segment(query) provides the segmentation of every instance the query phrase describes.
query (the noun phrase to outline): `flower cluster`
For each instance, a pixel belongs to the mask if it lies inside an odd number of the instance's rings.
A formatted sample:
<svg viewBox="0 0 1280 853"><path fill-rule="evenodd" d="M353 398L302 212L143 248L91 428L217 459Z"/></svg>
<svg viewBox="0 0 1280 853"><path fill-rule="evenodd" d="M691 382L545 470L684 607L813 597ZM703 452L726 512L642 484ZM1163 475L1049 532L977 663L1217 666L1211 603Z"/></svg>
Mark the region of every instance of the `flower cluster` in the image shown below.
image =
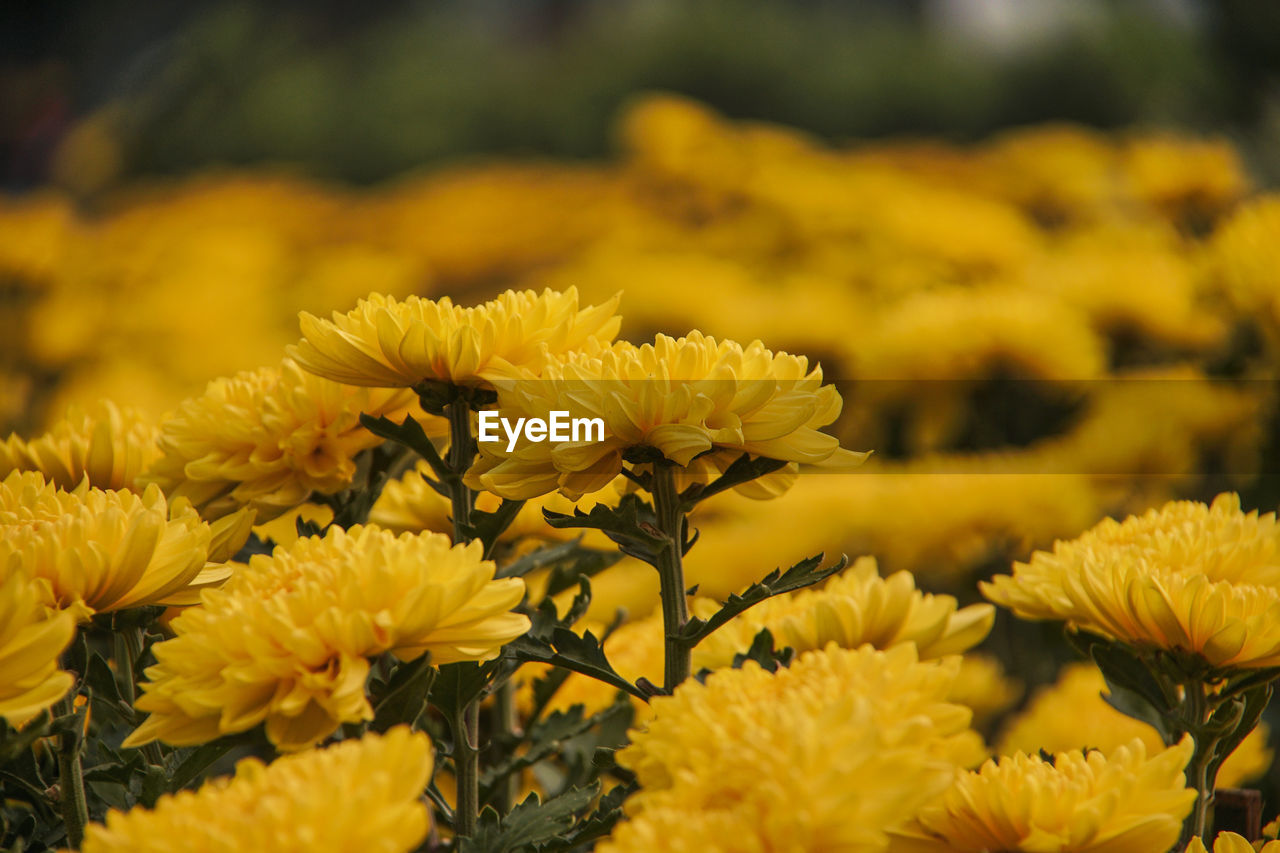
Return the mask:
<svg viewBox="0 0 1280 853"><path fill-rule="evenodd" d="M1209 505L1189 501L1175 502L1119 522L1107 519L1073 541L1057 543L1052 552L1036 552L1027 563L1015 563L1013 576L999 576L982 587L990 599L1025 618L1063 620L1076 629L1145 647L1192 652L1213 667L1258 668L1280 665L1280 530L1273 513L1242 512L1238 495L1222 494Z"/></svg>
<svg viewBox="0 0 1280 853"><path fill-rule="evenodd" d="M304 850L322 842L328 849L407 853L417 847L427 835L432 822L419 794L430 778L433 764L432 747L427 736L399 726L380 736L372 734L300 755L283 757L267 765L252 757L237 764L234 777L213 781L199 789L161 797L153 808L109 812L104 823L89 825L83 848L84 853L175 853L180 850L201 853L228 853L239 850Z"/></svg>
<svg viewBox="0 0 1280 853"><path fill-rule="evenodd" d="M370 720L373 712L364 690L372 659L387 652L404 661L429 653L434 664L493 658L503 644L529 629L528 618L509 612L525 593L520 579L493 580L494 564L480 559L481 543L453 546L443 534L396 535L370 526L345 530L334 526L324 538L301 538L289 549L254 557L221 588L203 593L200 606L185 611L170 623L176 636L155 646L156 665L150 668L137 708L151 714L125 743L138 745L157 739L173 744L201 743L264 723L267 737L281 749L304 749L329 735L342 723Z"/></svg>
<svg viewBox="0 0 1280 853"><path fill-rule="evenodd" d="M887 832L945 789L957 765L969 764L982 754L979 739L968 729L969 711L944 701L958 663L920 663L910 645L888 651L827 649L803 654L792 666L770 673L754 665L712 673L704 684L688 682L670 696L654 700L654 718L645 729L632 732L632 744L619 754L619 763L635 772L642 789L627 805L631 817L601 849L612 852L649 849L660 838L672 837L687 850L712 840L711 831L737 827L717 841L720 849L745 851L786 847L807 850L883 850Z"/></svg>
<svg viewBox="0 0 1280 853"><path fill-rule="evenodd" d="M206 518L217 519L246 507L254 510L259 521L267 521L305 502L312 493L331 494L350 485L356 473L355 455L383 442L360 424L360 415L397 417L415 408L410 392L370 390L340 385L305 372L288 358L278 365L212 381L203 395L186 400L163 425L158 442L163 456L147 471L143 481L160 485L170 497L187 497Z"/></svg>

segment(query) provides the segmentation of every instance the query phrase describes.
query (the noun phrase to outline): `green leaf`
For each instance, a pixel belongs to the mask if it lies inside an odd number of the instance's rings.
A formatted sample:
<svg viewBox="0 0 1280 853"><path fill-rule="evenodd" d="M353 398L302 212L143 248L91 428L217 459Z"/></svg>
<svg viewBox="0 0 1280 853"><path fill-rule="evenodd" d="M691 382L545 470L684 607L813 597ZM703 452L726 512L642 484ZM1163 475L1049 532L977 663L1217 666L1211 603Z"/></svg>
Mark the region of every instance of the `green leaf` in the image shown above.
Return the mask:
<svg viewBox="0 0 1280 853"><path fill-rule="evenodd" d="M383 691L374 696L374 719L370 727L375 732L383 733L395 725L402 723L412 726L426 708L427 698L437 674L436 668L431 665L429 653L425 653L415 660L399 664Z"/></svg>
<svg viewBox="0 0 1280 853"><path fill-rule="evenodd" d="M753 457L749 454L745 453L740 456L716 479L707 484L695 484L680 494L682 507L686 512L692 509L698 503L714 495L756 479L781 469L787 465L786 461L762 457Z"/></svg>
<svg viewBox="0 0 1280 853"><path fill-rule="evenodd" d="M597 503L587 514L576 507L573 516L543 509L544 517L550 526L560 529L599 529L625 553L652 565L656 565L661 551L669 541L657 526L657 519L651 506L635 494L624 495L616 508Z"/></svg>
<svg viewBox="0 0 1280 853"><path fill-rule="evenodd" d="M236 748L254 742L255 736L251 733L245 733L240 735L226 736L200 746L192 750L176 761L169 775L169 791L174 792L203 781L206 774L215 763ZM174 760L171 756L170 763Z"/></svg>
<svg viewBox="0 0 1280 853"><path fill-rule="evenodd" d="M625 784L615 786L602 796L595 809L586 819L581 821L568 832L539 846L540 853L562 853L582 848L591 843L610 834L617 823L623 817L623 805L628 797L638 789L638 784L633 781Z"/></svg>
<svg viewBox="0 0 1280 853"><path fill-rule="evenodd" d="M597 638L588 631L580 636L566 627L557 626L551 630L549 639L545 639L528 634L521 636L506 646L506 654L519 662L536 662L549 664L571 670L611 685L647 702L649 697L635 685L617 673L609 663Z"/></svg>
<svg viewBox="0 0 1280 853"><path fill-rule="evenodd" d="M416 420L407 415L401 425L383 416L373 417L367 413L360 416L360 421L363 426L375 435L394 442L413 451L426 461L436 477L443 481L456 476L449 468L430 439Z"/></svg>
<svg viewBox="0 0 1280 853"><path fill-rule="evenodd" d="M481 695L499 667L499 659L481 664L470 661L459 662L441 665L429 692L428 701L442 711L448 719L452 719L470 703Z"/></svg>
<svg viewBox="0 0 1280 853"><path fill-rule="evenodd" d="M479 818L476 831L472 836L459 839L458 853L513 853L517 851L538 850L545 843L553 840L573 827L574 818L594 801L601 786L597 783L586 787L571 790L543 803L536 793L532 793L506 816L500 818L492 808L484 809Z"/></svg>
<svg viewBox="0 0 1280 853"><path fill-rule="evenodd" d="M480 539L484 546L484 559L490 559L501 535L507 530L525 504L523 500L511 500L503 499L497 510L493 512L472 509L470 523L459 525L461 531L468 540Z"/></svg>
<svg viewBox="0 0 1280 853"><path fill-rule="evenodd" d="M733 618L770 597L804 588L820 582L843 570L848 564L848 559L844 556L829 566L820 567L824 554L818 554L796 564L785 572L776 569L741 593L732 594L717 612L707 619L691 617L682 630L681 637L689 646L694 646Z"/></svg>
<svg viewBox="0 0 1280 853"><path fill-rule="evenodd" d="M787 646L779 650L775 648L773 635L768 628L762 628L755 636L749 648L743 653L736 654L732 664L733 668L740 668L748 661L754 661L768 672L776 672L779 667L788 667L794 658L795 650Z"/></svg>
<svg viewBox="0 0 1280 853"><path fill-rule="evenodd" d="M490 800L503 780L560 752L565 741L583 734L628 710L626 705L613 705L597 713L584 717L584 706L578 704L565 711L557 711L531 725L524 738L529 747L520 755L510 755L500 762L485 769L480 778L481 792L481 803Z"/></svg>

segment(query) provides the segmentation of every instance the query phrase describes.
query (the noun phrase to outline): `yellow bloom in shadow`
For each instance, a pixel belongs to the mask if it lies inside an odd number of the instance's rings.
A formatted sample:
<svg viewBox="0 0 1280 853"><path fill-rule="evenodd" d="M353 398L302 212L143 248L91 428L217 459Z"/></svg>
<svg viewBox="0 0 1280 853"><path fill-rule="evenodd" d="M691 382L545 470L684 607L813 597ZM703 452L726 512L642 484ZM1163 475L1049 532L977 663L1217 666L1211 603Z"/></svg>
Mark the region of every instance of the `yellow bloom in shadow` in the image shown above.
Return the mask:
<svg viewBox="0 0 1280 853"><path fill-rule="evenodd" d="M1088 748L1108 753L1137 738L1153 753L1165 746L1154 727L1120 712L1107 703L1103 694L1109 692L1102 674L1093 664L1081 663L1064 667L1056 683L1037 692L1023 711L1008 722L997 744L998 754L1009 755L1019 752L1033 754L1041 750L1049 753ZM1261 722L1222 764L1216 779L1217 788L1239 787L1262 776L1271 766L1272 753L1268 746L1268 726Z"/></svg>
<svg viewBox="0 0 1280 853"><path fill-rule="evenodd" d="M75 622L68 612L51 612L45 603L50 597L43 581L33 581L20 571L12 571L0 579L0 717L17 726L59 700L74 683L74 676L58 669L58 658L74 636Z"/></svg>
<svg viewBox="0 0 1280 853"><path fill-rule="evenodd" d="M47 479L63 489L72 490L87 476L90 485L101 489L142 491L136 484L137 478L160 455L156 445L159 429L136 410L118 408L114 403L105 400L89 408L70 407L65 417L44 434L26 441L13 434L0 445L0 476L14 470L42 472Z"/></svg>
<svg viewBox="0 0 1280 853"><path fill-rule="evenodd" d="M212 381L202 396L189 399L163 424L159 442L163 455L142 479L160 485L170 497L188 497L206 519L217 519L248 506L256 512L259 523L268 521L304 503L312 493L333 494L349 486L357 470L355 455L383 442L360 424L360 413L399 418L416 406L411 392L372 390L348 387L308 374L287 358L279 365Z"/></svg>
<svg viewBox="0 0 1280 853"><path fill-rule="evenodd" d="M71 609L80 620L102 613L153 604L189 603L195 589L222 582L230 573L228 567L205 565L212 538L211 530L185 499L168 503L159 488L151 485L141 494L92 488L85 482L71 492L58 489L38 472L13 472L0 483L0 564L48 581L51 606Z"/></svg>
<svg viewBox="0 0 1280 853"><path fill-rule="evenodd" d="M1015 563L1013 576L999 576L981 586L987 597L1023 618L1064 620L1072 628L1145 647L1193 652L1215 667L1251 668L1280 666L1280 530L1273 514L1242 513L1238 496L1223 493L1210 506L1190 501L1173 502L1118 523L1108 518L1073 541L1056 543L1052 552L1037 551L1027 563Z"/></svg>
<svg viewBox="0 0 1280 853"><path fill-rule="evenodd" d="M1185 787L1183 769L1192 754L1193 742L1188 735L1181 743L1148 756L1146 748L1138 739L1107 754L1099 751L1057 753L1052 762L1023 754L987 761L978 771L962 772L941 800L922 809L913 822L895 831L889 849L893 853L925 853L929 851L1059 851L1065 853L1127 853L1168 850L1178 839L1182 824L1195 799L1196 790Z"/></svg>
<svg viewBox="0 0 1280 853"><path fill-rule="evenodd" d="M267 766L254 757L238 762L234 777L212 780L197 790L162 796L152 810L138 807L126 812L110 810L103 824L88 825L82 853L209 853L233 850L251 851L356 850L374 853L406 853L420 845L430 828L430 815L420 796L431 775L433 755L429 737L400 725L382 735L370 734L323 749L279 758Z"/></svg>
<svg viewBox="0 0 1280 853"><path fill-rule="evenodd" d="M578 348L593 340L612 341L622 322L615 313L619 297L580 310L576 288L562 292L507 291L492 301L473 307L456 307L448 297L433 301L412 295L401 301L375 293L359 301L356 308L345 314L334 313L330 322L302 311L300 318L303 340L288 350L304 369L329 379L351 385L381 387L411 387L423 382L436 381L454 385L490 387L495 378L512 376L540 360L544 351L556 356Z"/></svg>
<svg viewBox="0 0 1280 853"><path fill-rule="evenodd" d="M481 559L481 542L453 547L445 535L396 535L376 528L355 526L348 531L332 527L325 537L303 538L270 556L257 555L221 589L204 592L200 605L184 611L170 623L176 637L153 647L158 664L149 668L137 709L151 714L125 742L134 746L158 739L176 745L196 744L265 723L267 737L282 750L302 750L329 735L342 723L373 719L365 690L370 658L389 652L401 660L413 660L428 652L434 664L495 658L502 645L529 629L527 617L510 612L526 591L521 579L494 580L494 563Z"/></svg>

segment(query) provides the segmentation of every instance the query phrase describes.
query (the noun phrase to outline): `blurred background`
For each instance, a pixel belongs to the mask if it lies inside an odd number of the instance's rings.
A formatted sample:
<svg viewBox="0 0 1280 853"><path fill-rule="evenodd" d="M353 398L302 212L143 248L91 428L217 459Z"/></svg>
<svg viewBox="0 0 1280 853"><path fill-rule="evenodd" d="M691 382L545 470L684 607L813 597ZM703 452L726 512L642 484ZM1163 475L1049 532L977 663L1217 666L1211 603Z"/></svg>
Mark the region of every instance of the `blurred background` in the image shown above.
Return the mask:
<svg viewBox="0 0 1280 853"><path fill-rule="evenodd" d="M1104 128L1158 124L1229 135L1268 179L1280 170L1280 9L1273 3L1232 0L631 0L408 0L245 3L210 0L144 5L118 0L20 0L4 4L0 80L0 162L5 186L13 191L52 182L86 194L137 176L180 173L215 164L288 164L312 175L357 182L377 181L423 165L494 154L598 159L612 150L611 128L621 106L639 92L656 89L686 94L729 116L779 122L834 141L908 134L966 142L1014 125L1063 120Z"/></svg>

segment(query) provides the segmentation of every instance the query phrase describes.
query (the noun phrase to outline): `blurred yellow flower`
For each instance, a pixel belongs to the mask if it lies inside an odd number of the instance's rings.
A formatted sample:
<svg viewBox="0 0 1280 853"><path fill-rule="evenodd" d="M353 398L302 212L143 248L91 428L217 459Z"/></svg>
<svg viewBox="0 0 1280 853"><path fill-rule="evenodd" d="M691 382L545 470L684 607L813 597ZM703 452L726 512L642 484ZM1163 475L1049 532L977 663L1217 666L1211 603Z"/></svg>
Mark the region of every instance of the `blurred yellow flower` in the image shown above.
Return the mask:
<svg viewBox="0 0 1280 853"><path fill-rule="evenodd" d="M234 777L212 780L197 790L162 796L153 809L137 807L127 812L109 810L104 824L89 824L82 848L83 853L229 853L236 851L368 851L372 853L406 853L417 848L429 832L430 816L420 794L431 777L433 754L428 736L399 725L381 736L373 734L302 754L281 757L267 765L252 757L237 763Z"/></svg>
<svg viewBox="0 0 1280 853"><path fill-rule="evenodd" d="M491 301L471 308L456 307L447 296L435 301L409 295L403 302L374 292L345 315L335 312L330 322L304 312L300 316L303 340L288 351L305 370L335 381L359 386L410 387L429 380L457 385L490 387L494 379L516 375L520 369L533 366L546 352L555 357L596 340L607 343L617 334L621 319L615 315L619 297L597 306L579 309L577 291L572 288L564 292L508 291Z"/></svg>
<svg viewBox="0 0 1280 853"><path fill-rule="evenodd" d="M962 658L959 674L947 699L972 709L974 717L974 727L981 727L1011 706L1021 697L1024 687L1021 682L1007 675L999 659L991 655L979 653L966 653Z"/></svg>
<svg viewBox="0 0 1280 853"><path fill-rule="evenodd" d="M1116 851L1166 851L1176 842L1197 792L1185 786L1183 771L1194 747L1189 735L1179 744L1149 755L1139 739L1108 754L1098 751L1057 753L1051 762L1021 754L985 762L978 771L960 772L954 784L939 801L923 808L913 821L893 832L892 853L1012 851L1055 851L1069 853Z"/></svg>
<svg viewBox="0 0 1280 853"><path fill-rule="evenodd" d="M0 445L0 477L14 470L39 471L59 488L71 490L88 476L90 485L101 489L142 491L136 485L137 477L160 455L156 443L160 430L136 410L118 408L114 403L104 400L86 410L74 405L70 408L65 417L44 434L25 441L14 433Z"/></svg>
<svg viewBox="0 0 1280 853"><path fill-rule="evenodd" d="M144 482L158 483L170 497L188 497L206 519L216 519L247 506L255 510L259 522L267 521L305 502L311 493L333 494L348 486L356 472L355 455L383 442L360 424L360 413L399 419L415 405L412 392L361 389L340 385L302 371L295 362L285 358L282 364L212 381L202 396L186 400L162 425L159 443L163 455L142 478Z"/></svg>
<svg viewBox="0 0 1280 853"><path fill-rule="evenodd" d="M74 636L75 620L68 612L51 612L46 603L49 597L43 580L32 580L20 570L14 570L0 562L0 629L0 716L16 726L58 701L76 681L73 675L58 669L59 656Z"/></svg>
<svg viewBox="0 0 1280 853"><path fill-rule="evenodd" d="M997 753L1010 756L1016 752L1035 754L1040 750L1050 753L1088 748L1108 753L1138 738L1150 752L1158 752L1164 745L1156 729L1113 708L1102 696L1108 692L1102 673L1093 664L1081 663L1065 667L1055 684L1037 691L1024 710L1007 723L997 743ZM1217 787L1240 787L1261 777L1271 766L1272 753L1268 746L1269 728L1261 722L1221 765L1216 780Z"/></svg>
<svg viewBox="0 0 1280 853"><path fill-rule="evenodd" d="M1272 345L1280 348L1280 251L1275 236L1280 233L1280 194L1271 193L1260 197L1240 206L1214 233L1209 246L1208 259L1211 272L1237 310L1262 322L1264 330L1272 337Z"/></svg>
<svg viewBox="0 0 1280 853"><path fill-rule="evenodd" d="M425 462L420 462L400 478L387 482L370 512L369 522L395 532L436 532L452 535L451 506L449 499L437 492L426 480L433 475ZM513 545L525 540L551 540L562 541L582 537L584 544L607 549L613 548L609 540L597 531L570 530L553 528L545 520L543 508L570 515L576 506L587 512L597 502L616 504L619 496L617 488L610 486L584 498L576 504L557 494L550 494L529 502L521 508L513 522L502 534L499 541ZM476 507L483 511L492 512L497 510L502 500L490 492L479 492L476 497Z"/></svg>
<svg viewBox="0 0 1280 853"><path fill-rule="evenodd" d="M731 620L695 648L694 669L731 665L734 655L745 652L761 629L768 628L774 636L775 648L791 647L798 653L823 648L832 642L843 648L856 648L866 642L882 650L903 643L914 643L922 660L964 652L981 642L992 629L996 609L983 603L960 608L954 596L926 594L916 588L914 576L902 571L882 579L873 557L864 557L820 587L772 597ZM715 602L703 599L693 612L705 618L719 608Z"/></svg>
<svg viewBox="0 0 1280 853"><path fill-rule="evenodd" d="M529 629L527 617L510 612L526 591L521 579L493 580L494 564L481 559L481 542L453 547L443 534L396 535L373 527L356 526L347 531L334 527L323 537L301 538L288 549L278 548L273 555L257 555L221 589L204 592L200 605L186 610L170 624L176 636L153 647L158 664L146 670L148 681L135 707L151 714L125 742L134 746L158 739L176 745L200 743L265 722L267 737L282 750L302 750L329 735L342 723L372 719L372 710L364 692L370 658L389 651L401 660L414 660L429 651L433 664L494 658L504 644Z"/></svg>
<svg viewBox="0 0 1280 853"><path fill-rule="evenodd" d="M1221 494L1209 505L1187 501L1173 502L1121 522L1106 519L1071 542L1057 542L1052 552L1037 551L1027 563L1015 563L1013 576L998 576L980 585L987 597L1023 618L1065 620L1071 628L1146 647L1194 652L1214 667L1252 668L1280 666L1280 530L1273 514L1242 513L1238 495Z"/></svg>
<svg viewBox="0 0 1280 853"><path fill-rule="evenodd" d="M1220 832L1214 841L1212 853L1280 853L1280 841L1260 841L1252 843L1239 834L1232 832ZM1187 847L1185 853L1209 853L1200 837L1194 837Z"/></svg>
<svg viewBox="0 0 1280 853"><path fill-rule="evenodd" d="M546 419L551 411L566 411L569 418L599 418L603 423L603 440L524 442L507 454L500 443L480 443L481 456L467 477L470 484L513 499L534 497L558 489L572 500L604 487L620 474L627 451L646 447L684 468L706 453L722 468L744 453L791 462L847 468L859 464L867 454L843 450L836 438L818 431L835 420L843 404L834 386L823 386L821 368L809 369L806 358L771 352L757 340L745 347L693 332L681 339L660 335L653 342L639 347L622 341L610 347L569 353L560 360L546 360L538 377L504 384L499 393L499 407L505 417L527 416Z"/></svg>
<svg viewBox="0 0 1280 853"><path fill-rule="evenodd" d="M0 483L0 566L48 581L52 606L71 609L79 620L100 613L152 604L187 603L194 589L219 583L231 573L228 567L205 566L212 533L187 500L168 503L159 488L151 485L141 494L93 489L85 482L71 492L58 489L38 472L13 472Z"/></svg>
<svg viewBox="0 0 1280 853"><path fill-rule="evenodd" d="M626 805L631 819L618 827L602 851L648 850L656 832L646 824L652 820L678 834L679 816L690 816L696 833L700 822L737 826L718 849L867 851L884 849L886 829L906 819L945 789L957 765L971 762L982 753L980 739L968 729L969 711L945 701L959 661L919 663L914 648L907 644L888 651L829 649L802 654L791 666L770 674L753 663L711 674L704 683L686 681L671 696L654 699L654 718L645 729L632 732L632 744L619 752L619 762L636 773L641 788ZM690 849L690 843L673 842L677 849Z"/></svg>

